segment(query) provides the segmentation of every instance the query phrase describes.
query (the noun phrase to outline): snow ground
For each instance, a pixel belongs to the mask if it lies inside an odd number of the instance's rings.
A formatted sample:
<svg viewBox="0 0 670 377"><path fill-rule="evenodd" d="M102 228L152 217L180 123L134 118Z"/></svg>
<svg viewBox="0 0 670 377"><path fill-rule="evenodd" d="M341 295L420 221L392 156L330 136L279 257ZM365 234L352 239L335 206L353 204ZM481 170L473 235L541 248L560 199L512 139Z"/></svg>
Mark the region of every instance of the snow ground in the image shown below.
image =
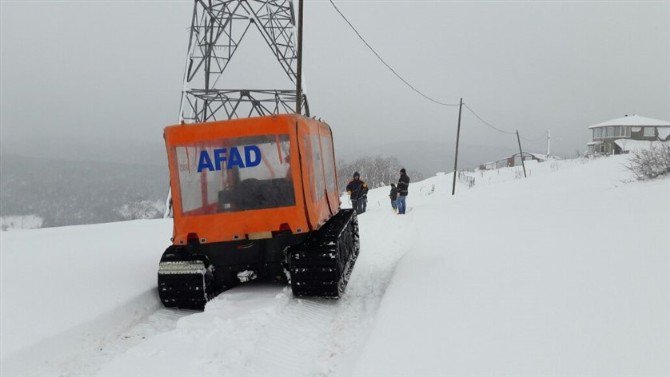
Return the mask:
<svg viewBox="0 0 670 377"><path fill-rule="evenodd" d="M162 307L155 290L157 262L163 249L168 246L172 228L170 222L138 220L126 222L29 230L17 230L0 233L1 338L2 376L58 374L73 370L85 375L97 369L96 359L107 355L106 347L117 342L120 335Z"/></svg>
<svg viewBox="0 0 670 377"><path fill-rule="evenodd" d="M624 168L626 155L589 161L569 160L528 165L529 179L520 179L520 167L475 173L476 184L471 190L458 184L456 197L450 196L451 175L437 176L410 186L407 216L392 215L386 189L370 190L368 212L360 217L362 250L344 298L338 301L294 299L286 287L269 284L250 284L227 291L209 303L203 313L162 309L155 293L155 269L172 230L169 221L154 220L1 233L2 375L106 376L249 375L295 376L444 375L475 376L485 375L542 376L565 375L621 376L627 375L670 376L670 261L667 235L670 228L670 179L636 183ZM26 274L24 266L31 266L34 275Z"/></svg>

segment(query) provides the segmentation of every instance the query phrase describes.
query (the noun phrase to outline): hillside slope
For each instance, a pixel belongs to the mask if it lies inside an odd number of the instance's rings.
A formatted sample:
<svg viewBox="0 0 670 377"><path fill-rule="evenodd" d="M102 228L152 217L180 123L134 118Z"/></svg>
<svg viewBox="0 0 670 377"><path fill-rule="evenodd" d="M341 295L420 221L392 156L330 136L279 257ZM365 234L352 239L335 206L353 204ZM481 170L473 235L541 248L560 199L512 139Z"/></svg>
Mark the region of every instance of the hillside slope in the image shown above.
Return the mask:
<svg viewBox="0 0 670 377"><path fill-rule="evenodd" d="M624 167L626 156L589 161L573 160L528 165L529 179L520 179L518 167L474 174L476 185L469 189L459 183L456 196L451 196L451 175L438 176L410 185L409 214L400 217L391 212L385 188L370 191L368 212L360 216L362 250L346 294L340 301L295 299L285 286L269 284L251 284L228 290L210 302L202 313L161 309L155 295L155 267L170 234L170 222L158 220L10 232L1 234L2 277L2 375L137 375L150 376L205 375L341 376L396 375L515 375L664 376L670 374L670 301L668 297L670 261L667 232L670 227L670 178L635 183Z"/></svg>
<svg viewBox="0 0 670 377"><path fill-rule="evenodd" d="M462 192L456 200L449 200L447 182L436 179L434 199L417 203L406 223L419 230L412 247L399 264L381 305L375 327L354 375L411 375L618 376L664 376L670 372L670 302L668 298L670 283L670 179L640 183L622 182L629 176L623 167L626 157L614 157L564 169L557 165L554 173Z"/></svg>
<svg viewBox="0 0 670 377"><path fill-rule="evenodd" d="M164 202L168 187L167 169L165 165L133 164L87 161L74 161L56 160L3 154L0 158L0 216L33 215L45 220L41 226L48 227L120 221L129 218L122 212L124 205L133 205L142 201L156 202L159 209L164 210Z"/></svg>

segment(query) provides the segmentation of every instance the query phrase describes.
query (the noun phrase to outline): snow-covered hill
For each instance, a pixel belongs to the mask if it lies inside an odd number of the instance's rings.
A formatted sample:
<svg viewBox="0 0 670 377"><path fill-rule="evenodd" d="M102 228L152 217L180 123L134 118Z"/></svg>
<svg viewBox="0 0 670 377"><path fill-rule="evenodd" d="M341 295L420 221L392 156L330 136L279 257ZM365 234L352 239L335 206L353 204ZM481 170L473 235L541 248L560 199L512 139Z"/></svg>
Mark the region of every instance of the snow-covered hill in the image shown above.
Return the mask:
<svg viewBox="0 0 670 377"><path fill-rule="evenodd" d="M518 168L474 173L476 184L471 190L459 184L456 196L451 197L451 175L441 175L411 185L407 216L393 215L385 188L370 191L368 212L360 216L362 249L345 297L339 301L295 299L284 286L269 284L250 284L222 293L200 313L162 309L154 291L157 261L168 242L172 225L166 220L151 220L1 233L2 375L201 376L240 375L305 376L436 375L593 376L670 375L670 249L667 235L670 228L670 178L636 183L624 167L626 156L592 160L555 161L527 166L530 178L522 179Z"/></svg>

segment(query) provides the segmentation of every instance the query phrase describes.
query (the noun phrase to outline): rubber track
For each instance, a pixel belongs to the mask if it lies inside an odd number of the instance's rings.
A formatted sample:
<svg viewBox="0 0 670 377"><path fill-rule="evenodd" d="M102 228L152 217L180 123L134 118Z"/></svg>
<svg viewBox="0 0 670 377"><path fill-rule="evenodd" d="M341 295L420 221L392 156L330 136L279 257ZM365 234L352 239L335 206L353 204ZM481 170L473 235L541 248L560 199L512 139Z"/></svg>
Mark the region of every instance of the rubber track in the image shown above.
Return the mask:
<svg viewBox="0 0 670 377"><path fill-rule="evenodd" d="M214 296L208 291L212 289L209 280L209 272L202 261L196 260L176 260L174 261L163 261L159 264L158 281L158 288L159 296L165 307L173 307L202 310L209 299Z"/></svg>
<svg viewBox="0 0 670 377"><path fill-rule="evenodd" d="M288 251L289 269L293 294L297 296L309 296L331 298L337 299L343 294L354 266L360 247L357 217L354 210L342 210L334 216L318 231L304 243L291 247Z"/></svg>

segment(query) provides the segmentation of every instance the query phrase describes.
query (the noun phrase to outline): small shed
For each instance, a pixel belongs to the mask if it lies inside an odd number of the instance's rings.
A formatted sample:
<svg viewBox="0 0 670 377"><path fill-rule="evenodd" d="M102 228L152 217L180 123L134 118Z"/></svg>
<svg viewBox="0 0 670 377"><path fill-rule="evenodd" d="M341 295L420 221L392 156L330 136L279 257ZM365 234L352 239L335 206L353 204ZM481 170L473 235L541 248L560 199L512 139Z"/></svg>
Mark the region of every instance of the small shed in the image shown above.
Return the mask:
<svg viewBox="0 0 670 377"><path fill-rule="evenodd" d="M519 152L508 157L500 160L488 162L479 166L479 170L492 170L507 167L522 166ZM534 160L539 162L543 162L549 159L549 158L546 154L523 152L523 161L529 161Z"/></svg>
<svg viewBox="0 0 670 377"><path fill-rule="evenodd" d="M587 144L589 154L619 154L624 152L617 140L670 141L670 122L644 117L637 115L626 115L626 116L593 125L588 128L592 130L592 141Z"/></svg>
<svg viewBox="0 0 670 377"><path fill-rule="evenodd" d="M530 161L534 160L539 162L543 162L547 160L547 156L543 154L535 153L523 152L523 161ZM521 154L517 153L507 158L507 167L519 166L523 165L522 164L520 156Z"/></svg>

